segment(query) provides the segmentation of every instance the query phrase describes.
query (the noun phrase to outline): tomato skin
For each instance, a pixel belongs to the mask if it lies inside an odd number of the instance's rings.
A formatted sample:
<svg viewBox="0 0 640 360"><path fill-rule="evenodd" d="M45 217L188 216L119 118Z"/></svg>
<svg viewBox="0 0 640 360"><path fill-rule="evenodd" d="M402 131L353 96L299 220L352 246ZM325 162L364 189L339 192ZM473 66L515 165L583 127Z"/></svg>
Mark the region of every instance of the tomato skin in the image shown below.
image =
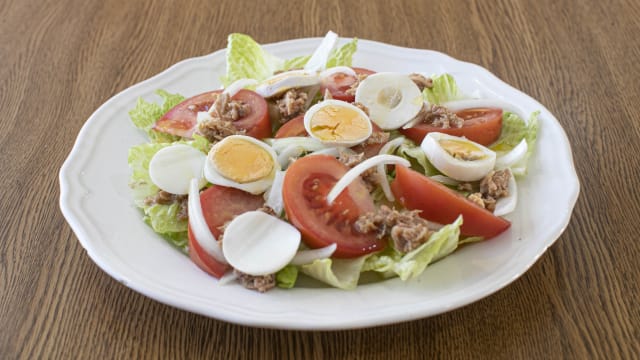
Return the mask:
<svg viewBox="0 0 640 360"><path fill-rule="evenodd" d="M303 157L297 160L289 167L284 179L283 190L284 207L289 220L301 233L305 244L312 248L320 248L336 242L337 248L333 255L337 258L351 258L381 250L385 247L386 241L382 239L377 239L374 233L365 234L357 233L352 226L353 222L361 215L375 210L374 203L363 182L359 179L350 184L348 188L340 194L330 207L326 203L326 196L336 182L347 172L348 168L333 157L325 155L315 155ZM317 187L314 187L314 182L317 178Z"/></svg>
<svg viewBox="0 0 640 360"><path fill-rule="evenodd" d="M274 137L276 138L297 137L304 137L309 136L304 126L304 114L298 116L287 122L280 127L276 133Z"/></svg>
<svg viewBox="0 0 640 360"><path fill-rule="evenodd" d="M196 117L198 112L203 111L208 111L217 96L223 90L216 90L197 95L187 99L177 105L171 109L158 120L152 129L162 132L187 138L191 138L195 130L197 123ZM268 113L267 103L261 96L254 92L249 90L243 89L233 96L231 100L242 101L250 106L250 113L234 122L235 128L246 130L246 135L254 137L259 139L266 138L271 136L271 126Z"/></svg>
<svg viewBox="0 0 640 360"><path fill-rule="evenodd" d="M325 94L325 90L329 90L333 99L345 101L351 103L355 101L355 96L346 94L347 91L356 80L356 78L347 74L341 73L335 73L324 80L321 86L321 94ZM370 75L375 73L374 71L362 68L353 67L353 70L358 74L363 74Z"/></svg>
<svg viewBox="0 0 640 360"><path fill-rule="evenodd" d="M485 146L489 145L496 141L499 137L501 132L503 110L496 108L472 108L456 112L457 115L465 121L461 128L449 128L445 129L422 123L407 129L400 129L401 133L406 136L417 144L420 144L426 135L431 132L439 132L448 134L454 136L465 137L470 140Z"/></svg>
<svg viewBox="0 0 640 360"><path fill-rule="evenodd" d="M488 239L498 235L510 227L510 222L494 215L487 210L473 203L458 193L435 181L415 171L403 166L396 166L396 178L391 184L391 188L394 195L403 206L412 210L421 210L420 216L428 220L443 224L452 223L459 215L463 215L463 224L461 228L461 234L471 236L481 236Z"/></svg>
<svg viewBox="0 0 640 360"><path fill-rule="evenodd" d="M215 258L204 251L204 250L194 238L190 225L188 231L189 256L194 263L201 269L210 275L220 279L230 267L228 265L218 262Z"/></svg>
<svg viewBox="0 0 640 360"><path fill-rule="evenodd" d="M210 230L215 237L219 238L222 232L219 228L230 221L236 216L246 212L256 210L263 206L264 200L261 195L254 195L235 188L214 185L200 193L200 197L202 209L205 220L208 225Z"/></svg>

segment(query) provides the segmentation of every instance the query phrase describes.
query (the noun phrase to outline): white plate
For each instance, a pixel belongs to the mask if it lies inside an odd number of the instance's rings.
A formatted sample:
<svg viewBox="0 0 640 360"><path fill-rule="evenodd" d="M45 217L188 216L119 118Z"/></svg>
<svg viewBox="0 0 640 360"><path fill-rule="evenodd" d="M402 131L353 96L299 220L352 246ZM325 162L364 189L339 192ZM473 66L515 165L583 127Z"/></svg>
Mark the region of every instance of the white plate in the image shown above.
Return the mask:
<svg viewBox="0 0 640 360"><path fill-rule="evenodd" d="M405 283L397 279L360 286L351 292L330 288L298 288L291 290L276 289L265 294L247 290L236 284L221 286L158 236L141 221L141 214L134 206L128 185L127 151L131 146L145 142L145 136L131 125L127 112L134 107L138 97L156 101L153 91L159 88L189 96L220 87L219 78L225 71L225 51L221 50L209 55L182 61L163 72L114 96L93 113L81 130L72 151L60 171L61 209L87 253L103 270L125 285L160 302L217 319L253 326L295 329L340 329L373 326L427 317L461 307L494 293L519 277L555 242L567 225L579 192L579 186L567 137L555 117L537 101L503 82L486 70L476 65L459 61L438 52L398 47L360 39L354 65L381 71L452 73L465 93L475 93L487 98L497 98L517 105L526 114L540 109L540 132L535 156L530 160L529 175L519 185L520 204L510 218L512 225L508 231L491 240L465 247L427 269L421 277ZM268 51L285 58L311 53L321 40L317 38L287 41L264 46Z"/></svg>

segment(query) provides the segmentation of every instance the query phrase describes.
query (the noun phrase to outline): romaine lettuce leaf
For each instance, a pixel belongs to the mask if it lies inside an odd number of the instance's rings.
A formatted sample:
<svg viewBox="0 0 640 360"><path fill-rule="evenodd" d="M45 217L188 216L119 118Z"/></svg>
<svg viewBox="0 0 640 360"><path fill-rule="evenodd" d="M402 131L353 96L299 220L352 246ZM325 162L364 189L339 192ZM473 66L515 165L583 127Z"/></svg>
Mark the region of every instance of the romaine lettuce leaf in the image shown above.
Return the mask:
<svg viewBox="0 0 640 360"><path fill-rule="evenodd" d="M312 263L300 267L301 271L307 275L335 287L346 290L354 289L357 285L363 265L367 256L367 255L352 259L334 259L328 258L316 260Z"/></svg>
<svg viewBox="0 0 640 360"><path fill-rule="evenodd" d="M329 57L326 64L326 68L329 68L339 66L351 66L352 62L353 56L357 50L357 37L352 40L341 47L333 51Z"/></svg>
<svg viewBox="0 0 640 360"><path fill-rule="evenodd" d="M527 170L527 164L528 160L534 151L537 138L538 126L538 122L539 110L530 115L528 122L525 122L522 118L515 114L510 112L503 113L503 122L501 135L497 141L491 145L491 149L500 153L505 153L511 150L516 146L524 139L527 141L527 153L523 159L511 169L514 175L525 175Z"/></svg>
<svg viewBox="0 0 640 360"><path fill-rule="evenodd" d="M247 78L261 81L271 76L275 71L283 68L284 64L283 60L267 52L254 40L249 36L244 34L234 33L228 36L226 56L226 75L221 79L224 87L239 79Z"/></svg>
<svg viewBox="0 0 640 360"><path fill-rule="evenodd" d="M298 275L298 267L292 265L288 265L284 267L284 268L277 272L276 277L277 286L281 288L290 289L288 288L293 288L296 282Z"/></svg>
<svg viewBox="0 0 640 360"><path fill-rule="evenodd" d="M428 265L450 254L457 248L460 234L460 227L463 221L461 216L451 224L445 226L430 236L429 240L416 249L408 253L403 256L393 249L388 249L378 254L375 254L367 258L363 267L363 271L375 271L383 274L388 277L394 274L400 277L403 281L414 278L422 273Z"/></svg>
<svg viewBox="0 0 640 360"><path fill-rule="evenodd" d="M134 126L146 132L152 142L157 143L177 141L178 137L153 130L152 127L158 119L173 107L183 101L184 97L179 94L172 94L160 89L154 92L163 99L163 104L159 105L155 103L148 102L139 97L135 108L128 112Z"/></svg>
<svg viewBox="0 0 640 360"><path fill-rule="evenodd" d="M450 101L460 99L462 96L453 76L447 73L435 76L431 76L434 85L430 88L425 88L423 91L423 98L430 104L441 104Z"/></svg>

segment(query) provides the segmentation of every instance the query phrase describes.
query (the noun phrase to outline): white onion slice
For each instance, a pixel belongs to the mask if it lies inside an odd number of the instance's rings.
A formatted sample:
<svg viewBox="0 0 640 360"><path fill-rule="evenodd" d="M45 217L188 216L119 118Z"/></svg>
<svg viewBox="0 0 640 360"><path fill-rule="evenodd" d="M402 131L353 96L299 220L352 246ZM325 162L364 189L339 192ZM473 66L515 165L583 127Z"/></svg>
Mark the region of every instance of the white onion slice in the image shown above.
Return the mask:
<svg viewBox="0 0 640 360"><path fill-rule="evenodd" d="M272 184L270 188L266 193L265 205L269 206L276 214L280 215L284 209L283 198L283 184L286 171L276 171Z"/></svg>
<svg viewBox="0 0 640 360"><path fill-rule="evenodd" d="M510 151L496 158L496 162L494 168L497 169L511 168L519 162L524 158L528 150L528 145L525 138L520 143Z"/></svg>
<svg viewBox="0 0 640 360"><path fill-rule="evenodd" d="M287 138L269 139L264 139L277 153L281 153L285 148L292 146L298 146L302 147L306 151L310 152L315 151L326 148L321 142L313 138L309 137L285 137Z"/></svg>
<svg viewBox="0 0 640 360"><path fill-rule="evenodd" d="M339 157L341 152L345 152L350 149L349 148L339 147L331 147L327 148L314 151L308 155L327 155L335 157Z"/></svg>
<svg viewBox="0 0 640 360"><path fill-rule="evenodd" d="M319 76L322 80L334 74L339 73L343 73L352 76L356 77L356 73L351 67L345 66L337 66L325 70L320 73Z"/></svg>
<svg viewBox="0 0 640 360"><path fill-rule="evenodd" d="M379 182L387 200L391 202L395 201L395 198L392 192L387 178L385 169L385 165L381 164L377 166L377 175L379 179ZM379 154L382 155L391 153L404 142L405 138L401 136L388 142L381 148Z"/></svg>
<svg viewBox="0 0 640 360"><path fill-rule="evenodd" d="M430 176L430 178L438 182L443 184L452 186L456 186L460 184L460 181L454 179L450 177L443 175L432 175L434 176Z"/></svg>
<svg viewBox="0 0 640 360"><path fill-rule="evenodd" d="M293 259L300 245L301 235L299 231L289 223L260 211L249 211L236 217L226 226L222 247L224 255L231 266L239 271L250 275L259 276L272 274L283 268Z"/></svg>
<svg viewBox="0 0 640 360"><path fill-rule="evenodd" d="M337 247L336 243L320 248L316 249L302 250L298 251L294 257L291 261L290 264L298 266L303 265L309 264L317 260L328 258L334 253Z"/></svg>
<svg viewBox="0 0 640 360"><path fill-rule="evenodd" d="M410 162L402 157L391 155L377 155L366 160L354 167L345 174L342 177L334 186L327 196L327 202L330 206L339 195L339 194L347 188L350 183L357 179L359 175L360 175L370 168L379 165L387 165L396 164L408 167L410 166Z"/></svg>
<svg viewBox="0 0 640 360"><path fill-rule="evenodd" d="M505 197L499 198L496 202L494 211L494 215L499 216L503 216L508 214L514 211L516 207L517 203L517 186L515 178L509 169L510 175L511 175L509 180L508 189L509 195Z"/></svg>
<svg viewBox="0 0 640 360"><path fill-rule="evenodd" d="M251 79L243 78L245 79L240 79L234 82L227 87L223 92L223 93L228 94L231 98L235 95L241 90L246 87L258 84L258 83L255 79Z"/></svg>
<svg viewBox="0 0 640 360"><path fill-rule="evenodd" d="M301 146L297 145L290 145L282 150L278 155L277 160L281 167L281 168L286 169L288 166L292 158L295 159L301 156L305 152L305 148Z"/></svg>
<svg viewBox="0 0 640 360"><path fill-rule="evenodd" d="M307 62L304 69L310 71L320 71L324 69L329 56L331 52L335 46L338 39L338 35L330 30L325 36L318 47L314 52L311 57Z"/></svg>
<svg viewBox="0 0 640 360"><path fill-rule="evenodd" d="M227 263L220 247L215 237L211 232L204 217L201 204L198 183L198 179L191 179L188 200L188 220L195 240L207 253L223 264Z"/></svg>
<svg viewBox="0 0 640 360"><path fill-rule="evenodd" d="M218 285L225 286L223 285L227 285L235 280L239 277L238 274L233 271L229 271L218 280Z"/></svg>

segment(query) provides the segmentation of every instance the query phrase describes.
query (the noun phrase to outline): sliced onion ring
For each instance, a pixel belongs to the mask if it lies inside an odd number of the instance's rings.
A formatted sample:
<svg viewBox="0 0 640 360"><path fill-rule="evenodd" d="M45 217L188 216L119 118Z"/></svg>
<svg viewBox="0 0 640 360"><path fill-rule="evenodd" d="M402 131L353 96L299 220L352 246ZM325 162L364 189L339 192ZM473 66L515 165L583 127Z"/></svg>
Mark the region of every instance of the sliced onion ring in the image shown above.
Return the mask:
<svg viewBox="0 0 640 360"><path fill-rule="evenodd" d="M189 224L195 240L207 253L223 264L227 263L219 244L209 228L204 217L200 200L198 179L193 178L190 183L188 198L188 202Z"/></svg>
<svg viewBox="0 0 640 360"><path fill-rule="evenodd" d="M342 177L334 186L327 196L327 201L328 205L332 204L334 200L338 197L340 193L346 189L350 183L357 179L359 175L360 175L370 168L379 165L393 165L391 164L402 165L408 167L410 166L410 162L402 157L391 155L377 155L366 160L354 167L345 174Z"/></svg>
<svg viewBox="0 0 640 360"><path fill-rule="evenodd" d="M229 95L229 97L233 97L235 95L241 90L246 87L251 86L258 84L258 82L254 79L250 79L244 78L236 81L229 85L229 86L222 92Z"/></svg>
<svg viewBox="0 0 640 360"><path fill-rule="evenodd" d="M385 169L385 165L381 164L377 166L377 175L379 179L380 184L383 191L387 200L392 202L396 200L392 192L387 178ZM379 154L382 155L392 152L404 142L405 138L401 136L388 142L381 148Z"/></svg>
<svg viewBox="0 0 640 360"><path fill-rule="evenodd" d="M317 260L328 258L334 253L337 247L336 243L320 248L316 249L302 250L298 251L290 263L291 265L295 265L297 266L309 264Z"/></svg>

